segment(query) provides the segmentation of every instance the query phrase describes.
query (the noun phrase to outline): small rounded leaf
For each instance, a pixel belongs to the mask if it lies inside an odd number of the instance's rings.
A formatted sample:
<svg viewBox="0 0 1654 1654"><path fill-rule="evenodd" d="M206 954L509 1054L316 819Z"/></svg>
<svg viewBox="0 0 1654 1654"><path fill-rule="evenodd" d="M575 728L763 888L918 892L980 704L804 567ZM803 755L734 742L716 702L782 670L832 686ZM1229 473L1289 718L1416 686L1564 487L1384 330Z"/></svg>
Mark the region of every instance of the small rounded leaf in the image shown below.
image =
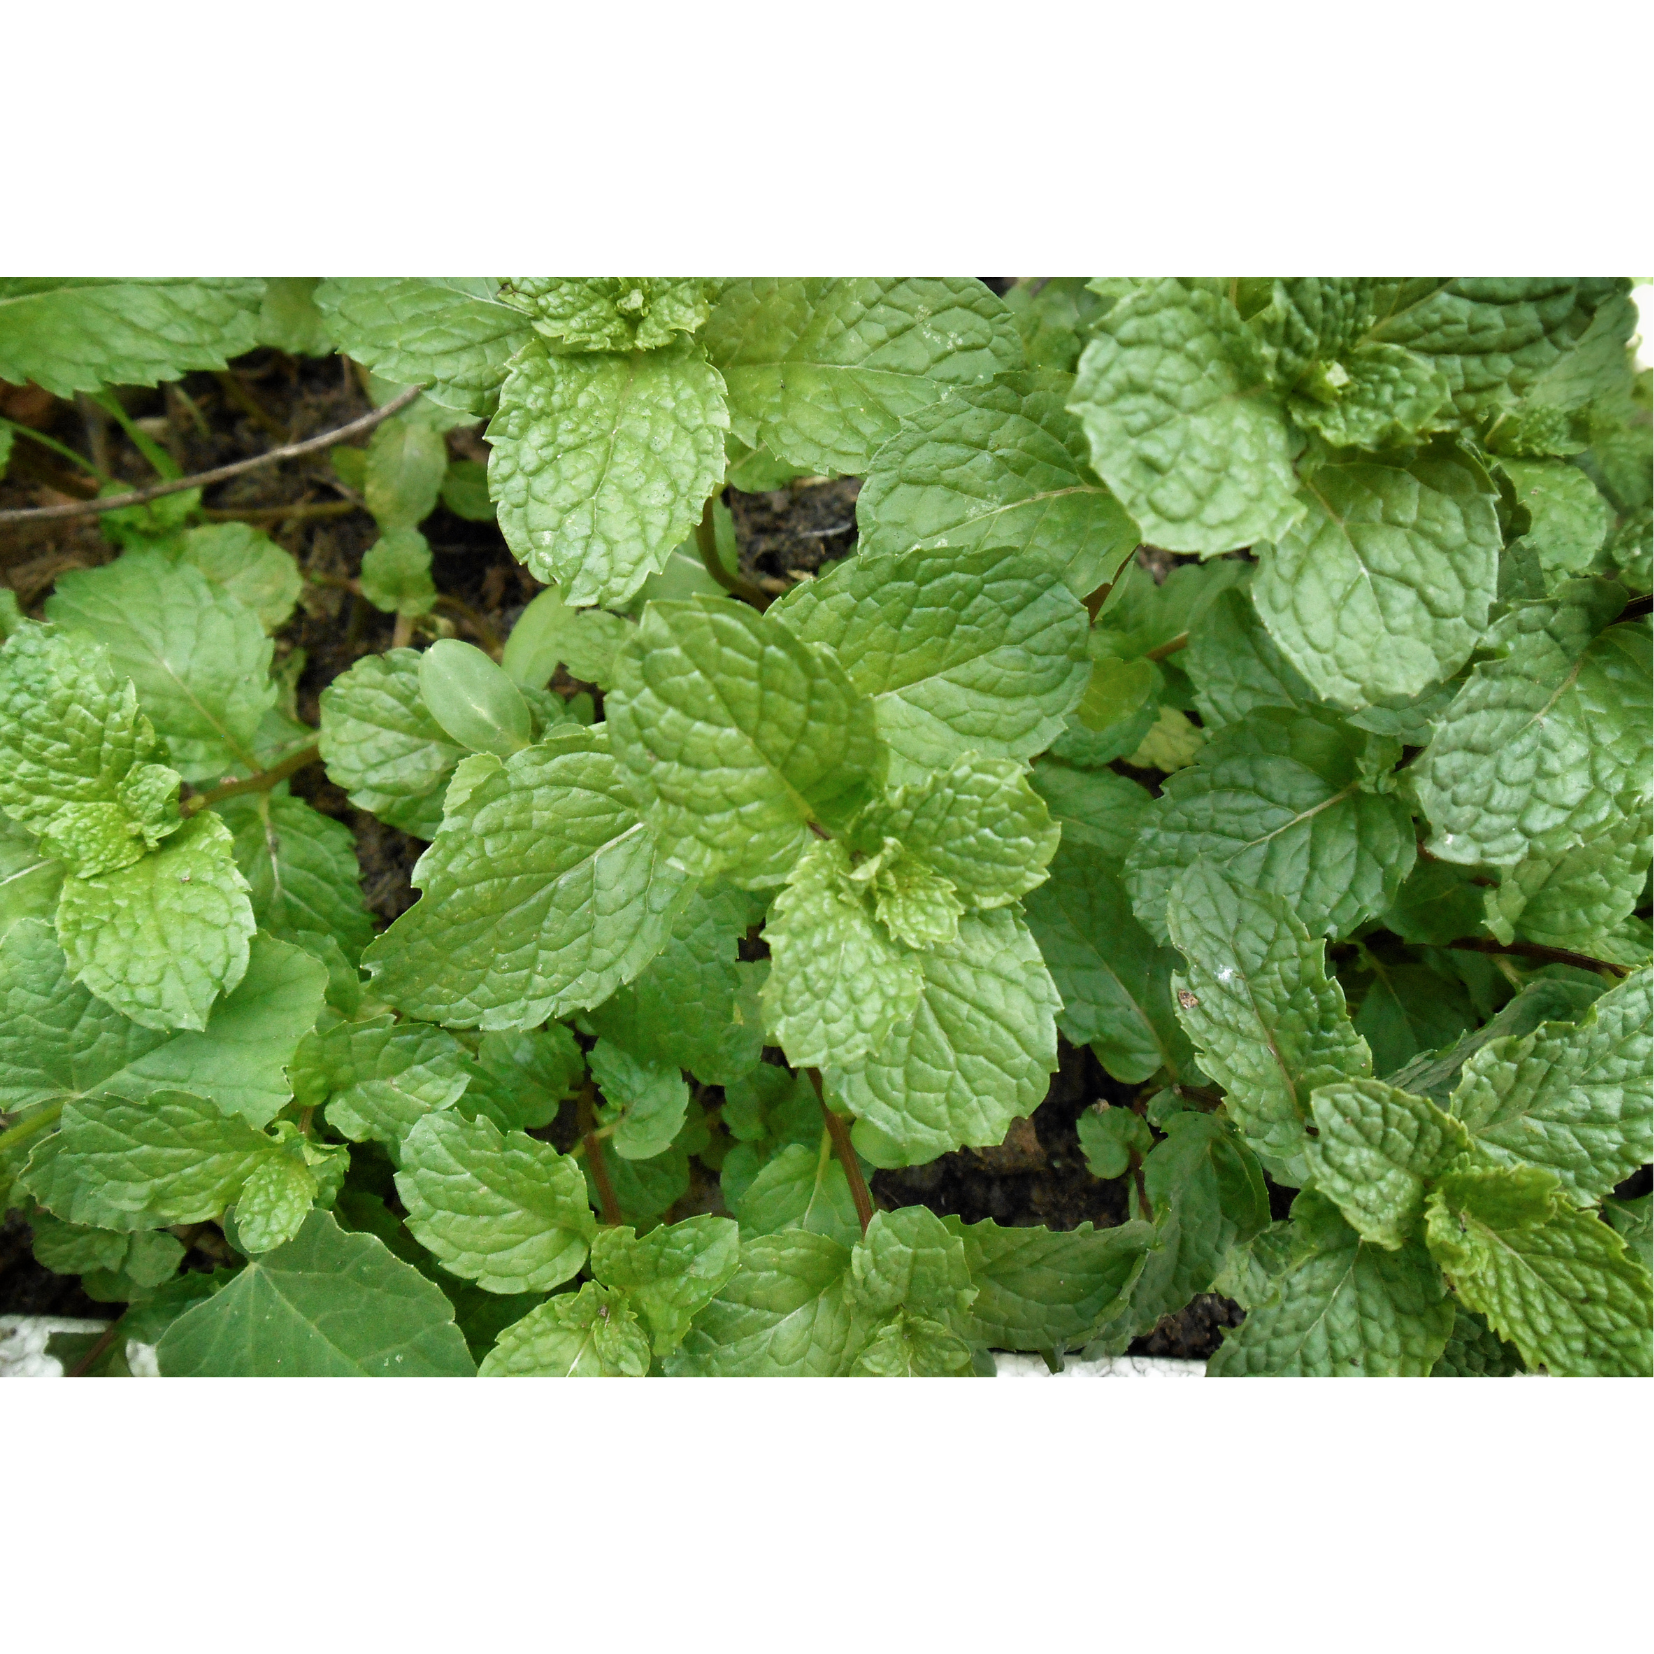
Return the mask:
<svg viewBox="0 0 1654 1654"><path fill-rule="evenodd" d="M453 639L440 640L421 656L419 670L420 693L433 718L453 740L473 751L507 757L531 744L531 715L522 694L504 671L476 647Z"/></svg>

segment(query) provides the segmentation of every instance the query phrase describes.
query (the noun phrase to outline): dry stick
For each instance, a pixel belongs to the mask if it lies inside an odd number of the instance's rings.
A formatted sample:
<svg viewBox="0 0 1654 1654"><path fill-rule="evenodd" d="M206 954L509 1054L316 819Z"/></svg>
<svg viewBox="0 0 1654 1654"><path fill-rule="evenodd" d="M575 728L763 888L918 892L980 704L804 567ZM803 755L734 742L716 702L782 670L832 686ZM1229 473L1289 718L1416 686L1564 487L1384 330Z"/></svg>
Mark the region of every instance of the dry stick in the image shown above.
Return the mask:
<svg viewBox="0 0 1654 1654"><path fill-rule="evenodd" d="M703 563L708 573L724 590L762 611L766 609L772 600L769 594L730 573L725 567L717 550L714 511L717 493L707 498L701 521L697 526L696 537Z"/></svg>
<svg viewBox="0 0 1654 1654"><path fill-rule="evenodd" d="M595 1129L595 1084L588 1074L580 1092L577 1105L577 1128L582 1136L586 1151L586 1158L596 1185L605 1221L614 1227L624 1223L624 1214L603 1159L600 1140Z"/></svg>
<svg viewBox="0 0 1654 1654"><path fill-rule="evenodd" d="M120 1323L118 1319L111 1324L73 1368L69 1369L65 1376L73 1378L85 1376L96 1361L110 1346L116 1339Z"/></svg>
<svg viewBox="0 0 1654 1654"><path fill-rule="evenodd" d="M825 1124L837 1156L845 1172L862 1232L866 1233L873 1214L872 1200L851 1140L848 1125L826 1103L819 1069L813 1067L806 1070L817 1096Z"/></svg>
<svg viewBox="0 0 1654 1654"><path fill-rule="evenodd" d="M295 752L267 770L246 778L227 782L186 799L179 808L187 816L225 799L247 793L268 791L276 785L319 759L319 748L314 743Z"/></svg>
<svg viewBox="0 0 1654 1654"><path fill-rule="evenodd" d="M410 404L421 393L422 387L414 385L390 402L339 428L302 442L290 444L240 462L140 490L64 506L0 511L0 524L67 519L143 504L163 496L193 488L200 488L275 463L306 455L372 429Z"/></svg>
<svg viewBox="0 0 1654 1654"><path fill-rule="evenodd" d="M1477 938L1460 938L1445 945L1450 949L1494 955L1514 955L1552 963L1565 964L1596 971L1609 971L1622 978L1629 974L1627 967L1580 953L1533 943L1517 941L1508 944Z"/></svg>

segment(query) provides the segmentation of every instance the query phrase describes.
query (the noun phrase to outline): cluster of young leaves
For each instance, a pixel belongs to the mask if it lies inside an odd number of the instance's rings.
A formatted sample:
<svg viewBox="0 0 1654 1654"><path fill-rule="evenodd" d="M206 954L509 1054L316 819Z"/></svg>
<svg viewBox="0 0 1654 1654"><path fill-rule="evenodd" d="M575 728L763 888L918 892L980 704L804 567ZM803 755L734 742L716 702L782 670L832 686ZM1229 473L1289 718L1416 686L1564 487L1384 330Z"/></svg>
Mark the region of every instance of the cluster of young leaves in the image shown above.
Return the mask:
<svg viewBox="0 0 1654 1654"><path fill-rule="evenodd" d="M354 357L381 402L407 384L425 394L334 465L381 524L360 584L406 636L437 599L419 523L433 507L489 515L545 589L519 617L499 662L452 639L365 657L324 690L319 733L298 726L269 646L298 589L290 558L246 531L190 528L191 497L105 518L123 556L70 577L0 653L1 804L13 824L0 904L8 1008L0 1147L44 1252L118 1302L170 1372L969 1373L994 1349L1115 1351L1214 1285L1248 1308L1211 1370L1262 1374L1648 1370L1647 1206L1608 1193L1648 1158L1649 423L1623 282L1026 282L1001 301L976 281L528 279L17 286L0 301L0 374L63 392L211 367L253 342ZM1061 1234L865 1208L865 1172L997 1143L1044 1098L1062 1031L1139 1099L1081 1119L1094 1175L1127 1179L1144 1222ZM860 474L857 555L763 609L744 600L722 488L768 489L801 474ZM354 805L425 841L415 906L372 942L345 831L262 777L311 740ZM217 1220L236 1254L231 1270L178 1276L173 1228ZM663 1221L689 1189L691 1157L719 1176L726 1217ZM487 416L488 473L448 454L445 430ZM543 1135L572 1098L579 1126L566 1154ZM1267 1178L1299 1196L1273 1224Z"/></svg>

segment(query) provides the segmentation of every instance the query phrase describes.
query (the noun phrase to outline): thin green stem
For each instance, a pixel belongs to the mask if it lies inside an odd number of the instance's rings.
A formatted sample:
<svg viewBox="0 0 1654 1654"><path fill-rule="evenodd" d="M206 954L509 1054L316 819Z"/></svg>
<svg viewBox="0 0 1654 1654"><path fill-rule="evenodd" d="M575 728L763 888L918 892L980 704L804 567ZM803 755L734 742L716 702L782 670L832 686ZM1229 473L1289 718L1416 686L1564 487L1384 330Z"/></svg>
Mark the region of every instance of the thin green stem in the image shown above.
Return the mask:
<svg viewBox="0 0 1654 1654"><path fill-rule="evenodd" d="M834 1149L844 1169L862 1232L866 1233L874 1210L870 1194L851 1140L849 1128L843 1119L826 1104L820 1070L812 1067L806 1071L817 1096L826 1129L831 1137Z"/></svg>
<svg viewBox="0 0 1654 1654"><path fill-rule="evenodd" d="M709 575L726 591L762 611L768 607L771 600L769 595L729 572L718 552L714 509L718 496L714 493L706 502L702 518L696 529L696 539L703 563Z"/></svg>
<svg viewBox="0 0 1654 1654"><path fill-rule="evenodd" d="M1185 632L1146 652L1144 658L1151 661L1158 662L1187 647L1189 643L1189 634Z"/></svg>
<svg viewBox="0 0 1654 1654"><path fill-rule="evenodd" d="M67 1099L61 1099L56 1102L45 1105L0 1134L0 1153L5 1152L56 1122L63 1112Z"/></svg>
<svg viewBox="0 0 1654 1654"><path fill-rule="evenodd" d="M81 467L101 482L109 482L114 480L101 471L92 461L61 442L31 427L8 420L0 419L0 425L10 429L14 434L23 436Z"/></svg>
<svg viewBox="0 0 1654 1654"><path fill-rule="evenodd" d="M589 1074L582 1086L577 1105L577 1126L586 1150L586 1157L598 1195L605 1222L613 1226L622 1225L624 1215L601 1151L601 1138L596 1127L595 1114L595 1084Z"/></svg>
<svg viewBox="0 0 1654 1654"><path fill-rule="evenodd" d="M117 398L110 391L103 391L93 398L97 405L117 421L129 439L159 476L169 482L176 481L181 473L181 469L166 451L138 428Z"/></svg>
<svg viewBox="0 0 1654 1654"><path fill-rule="evenodd" d="M189 816L225 799L248 793L265 792L319 759L319 748L313 744L295 752L267 770L249 777L225 783L186 799L180 807L183 814Z"/></svg>

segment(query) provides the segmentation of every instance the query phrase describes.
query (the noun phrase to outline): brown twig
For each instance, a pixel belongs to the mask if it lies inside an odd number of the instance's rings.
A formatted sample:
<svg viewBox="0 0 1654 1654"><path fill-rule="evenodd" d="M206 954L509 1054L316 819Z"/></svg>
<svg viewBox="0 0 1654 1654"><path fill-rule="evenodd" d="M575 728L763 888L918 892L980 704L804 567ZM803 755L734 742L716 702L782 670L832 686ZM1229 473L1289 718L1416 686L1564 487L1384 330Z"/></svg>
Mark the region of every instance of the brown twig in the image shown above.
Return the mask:
<svg viewBox="0 0 1654 1654"><path fill-rule="evenodd" d="M209 522L242 521L252 523L277 522L291 520L341 517L366 508L349 500L297 503L292 505L241 509L207 509L204 513Z"/></svg>
<svg viewBox="0 0 1654 1654"><path fill-rule="evenodd" d="M106 1352L116 1339L120 1324L118 1320L111 1324L74 1366L67 1371L66 1376L73 1378L85 1376L100 1356Z"/></svg>
<svg viewBox="0 0 1654 1654"><path fill-rule="evenodd" d="M200 488L270 465L320 450L369 431L410 404L421 393L421 386L412 386L390 402L349 423L321 435L275 449L255 457L184 478L125 493L71 505L0 511L0 524L64 519L101 513L147 503L157 498L192 488Z"/></svg>
<svg viewBox="0 0 1654 1654"><path fill-rule="evenodd" d="M582 1087L577 1104L577 1126L586 1148L586 1159L596 1186L605 1222L613 1226L622 1225L624 1214L602 1155L602 1144L595 1128L595 1085L589 1074Z"/></svg>
<svg viewBox="0 0 1654 1654"><path fill-rule="evenodd" d="M708 573L725 591L763 611L770 605L772 597L754 585L730 573L725 567L717 549L714 507L718 496L714 493L706 502L701 521L697 526L696 537L703 563Z"/></svg>
<svg viewBox="0 0 1654 1654"><path fill-rule="evenodd" d="M1519 941L1506 944L1479 938L1461 938L1445 944L1449 949L1495 955L1511 955L1536 959L1543 962L1565 964L1593 971L1609 971L1621 977L1630 974L1627 967L1572 951Z"/></svg>
<svg viewBox="0 0 1654 1654"><path fill-rule="evenodd" d="M293 753L269 769L249 777L227 782L186 799L179 808L187 816L225 799L247 793L268 791L282 781L319 759L319 748L312 744Z"/></svg>
<svg viewBox="0 0 1654 1654"><path fill-rule="evenodd" d="M866 1233L873 1214L872 1200L852 1143L848 1126L825 1102L822 1079L819 1070L813 1067L806 1070L817 1096L822 1115L835 1152L844 1170L862 1231Z"/></svg>

